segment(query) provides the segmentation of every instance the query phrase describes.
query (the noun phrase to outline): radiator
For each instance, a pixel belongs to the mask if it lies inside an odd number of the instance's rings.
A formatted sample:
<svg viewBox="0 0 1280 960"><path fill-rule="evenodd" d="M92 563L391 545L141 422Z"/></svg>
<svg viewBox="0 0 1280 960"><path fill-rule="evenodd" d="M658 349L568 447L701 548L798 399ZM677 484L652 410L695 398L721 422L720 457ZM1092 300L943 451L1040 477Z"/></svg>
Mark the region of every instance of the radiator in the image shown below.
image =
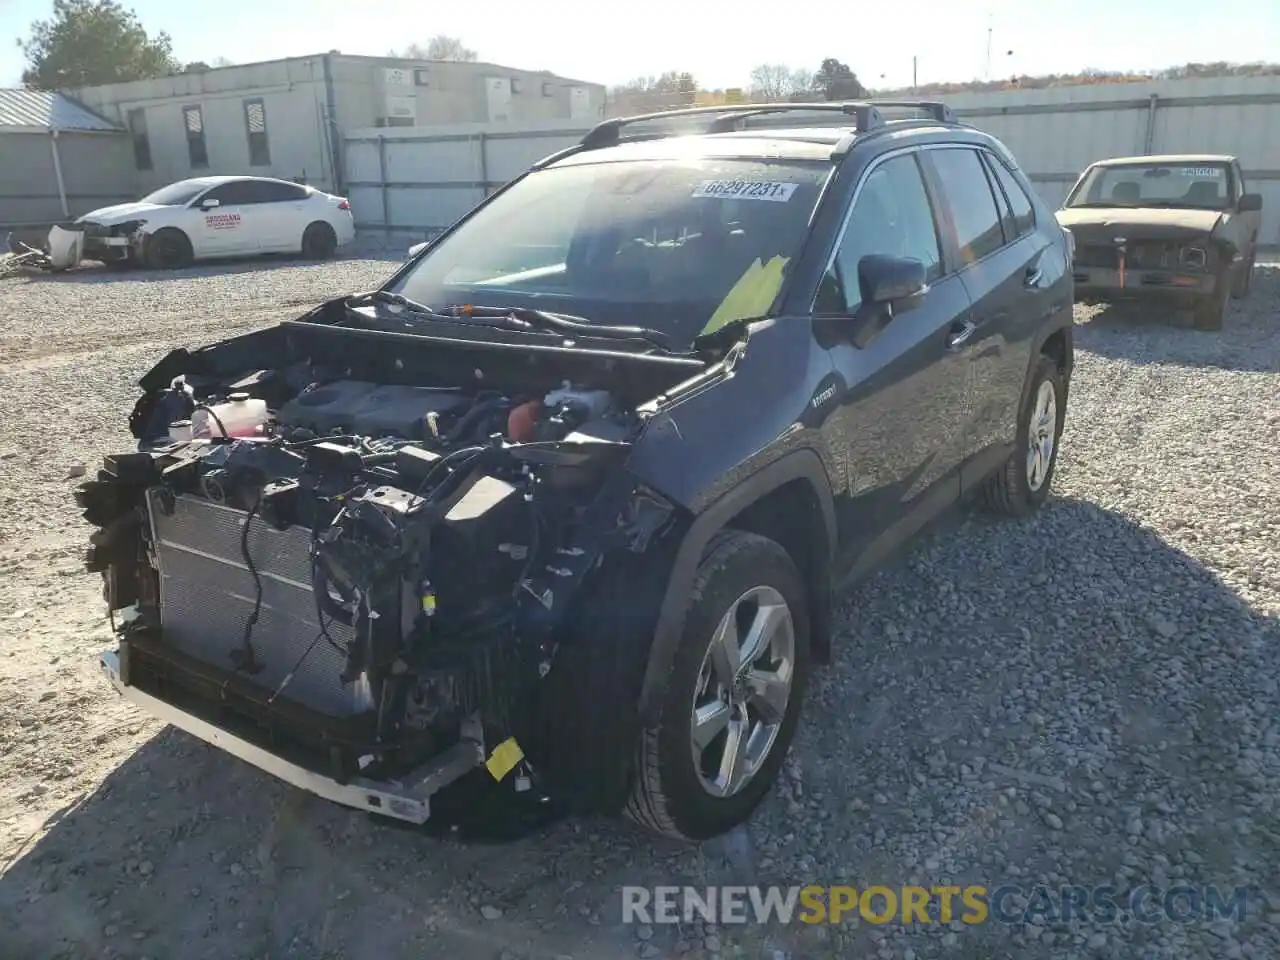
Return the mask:
<svg viewBox="0 0 1280 960"><path fill-rule="evenodd" d="M170 514L161 509L162 490L149 493L148 506L156 549L160 585L161 625L165 642L191 657L225 670L234 670L233 652L242 648L245 627L254 607L256 583L242 555L241 536L247 513L186 494L174 497ZM310 572L310 530L296 526L280 532L255 515L249 526L248 549L261 583L261 608L250 638L260 672L241 674L253 683L274 692L292 670L294 675L280 695L329 715L346 716L370 709L368 686L361 681L345 685L339 680L346 663L345 655L321 637ZM351 627L325 619L327 633L343 648L354 639Z"/></svg>

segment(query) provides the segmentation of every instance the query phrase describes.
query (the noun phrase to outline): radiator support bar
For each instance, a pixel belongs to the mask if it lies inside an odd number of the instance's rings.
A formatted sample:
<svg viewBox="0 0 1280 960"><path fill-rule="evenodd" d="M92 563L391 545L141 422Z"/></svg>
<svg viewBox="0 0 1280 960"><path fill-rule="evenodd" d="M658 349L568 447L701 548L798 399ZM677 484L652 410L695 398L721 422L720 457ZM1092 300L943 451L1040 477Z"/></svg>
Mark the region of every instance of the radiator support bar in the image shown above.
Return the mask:
<svg viewBox="0 0 1280 960"><path fill-rule="evenodd" d="M118 651L105 651L100 658L100 668L120 695L146 712L296 787L338 804L416 824L423 824L430 818L430 798L445 787L458 780L483 762L483 747L473 739L464 739L406 777L382 782L358 778L344 784L288 761L211 723L185 712L122 681Z"/></svg>

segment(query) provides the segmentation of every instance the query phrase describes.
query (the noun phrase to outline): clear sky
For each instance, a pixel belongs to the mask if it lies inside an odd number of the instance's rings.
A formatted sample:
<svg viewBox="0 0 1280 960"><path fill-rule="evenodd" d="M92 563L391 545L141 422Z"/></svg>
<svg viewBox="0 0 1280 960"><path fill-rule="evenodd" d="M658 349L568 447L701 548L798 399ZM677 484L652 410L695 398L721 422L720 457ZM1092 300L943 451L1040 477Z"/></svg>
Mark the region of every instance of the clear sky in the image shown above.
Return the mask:
<svg viewBox="0 0 1280 960"><path fill-rule="evenodd" d="M752 66L765 62L815 69L825 56L847 62L867 86L909 85L913 56L918 58L919 81L974 79L985 76L990 26L992 74L1073 72L1082 68L1142 69L1200 61L1280 60L1280 0L978 0L974 4L931 0L794 0L765 4L755 0L713 3L708 0L634 0L629 4L561 0L124 0L150 32L166 31L172 37L176 56L184 62L224 57L238 63L325 52L376 55L443 33L459 37L484 60L611 85L669 69L690 70L704 87L746 86ZM53 0L0 0L0 86L18 85L24 59L13 41L28 34L30 22L50 16Z"/></svg>

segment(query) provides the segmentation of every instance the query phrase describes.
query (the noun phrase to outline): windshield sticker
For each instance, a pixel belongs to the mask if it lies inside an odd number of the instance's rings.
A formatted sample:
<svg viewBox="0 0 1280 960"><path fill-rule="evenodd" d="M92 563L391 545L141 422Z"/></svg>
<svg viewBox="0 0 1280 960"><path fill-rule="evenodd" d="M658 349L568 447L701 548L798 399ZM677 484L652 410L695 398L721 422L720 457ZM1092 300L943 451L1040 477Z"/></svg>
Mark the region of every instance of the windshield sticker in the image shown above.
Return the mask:
<svg viewBox="0 0 1280 960"><path fill-rule="evenodd" d="M779 202L787 202L798 187L798 183L768 181L720 180L702 181L694 190L691 196L696 198L703 197L745 199Z"/></svg>
<svg viewBox="0 0 1280 960"><path fill-rule="evenodd" d="M1217 167L1183 167L1181 171L1182 176L1190 178L1201 179L1219 179L1223 177L1224 172L1223 168Z"/></svg>

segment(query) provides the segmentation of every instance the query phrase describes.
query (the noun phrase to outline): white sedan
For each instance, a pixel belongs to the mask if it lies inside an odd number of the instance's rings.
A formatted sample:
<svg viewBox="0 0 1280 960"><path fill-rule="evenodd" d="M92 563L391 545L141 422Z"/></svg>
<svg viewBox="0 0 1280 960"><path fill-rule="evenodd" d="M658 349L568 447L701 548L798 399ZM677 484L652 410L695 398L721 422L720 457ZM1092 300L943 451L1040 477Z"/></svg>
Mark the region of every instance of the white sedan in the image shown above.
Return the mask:
<svg viewBox="0 0 1280 960"><path fill-rule="evenodd" d="M77 219L72 230L84 238L72 261L82 258L122 266L140 263L155 269L178 268L200 259L272 253L292 253L318 259L331 257L337 248L354 240L355 228L349 200L304 185L271 178L223 176L193 178L168 185L136 201L97 209Z"/></svg>

